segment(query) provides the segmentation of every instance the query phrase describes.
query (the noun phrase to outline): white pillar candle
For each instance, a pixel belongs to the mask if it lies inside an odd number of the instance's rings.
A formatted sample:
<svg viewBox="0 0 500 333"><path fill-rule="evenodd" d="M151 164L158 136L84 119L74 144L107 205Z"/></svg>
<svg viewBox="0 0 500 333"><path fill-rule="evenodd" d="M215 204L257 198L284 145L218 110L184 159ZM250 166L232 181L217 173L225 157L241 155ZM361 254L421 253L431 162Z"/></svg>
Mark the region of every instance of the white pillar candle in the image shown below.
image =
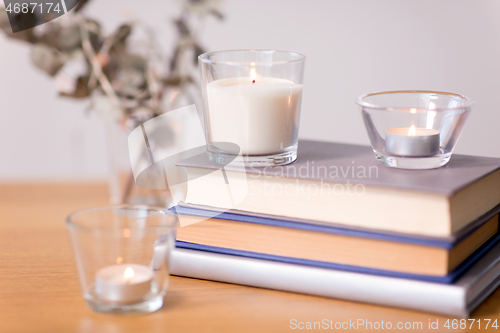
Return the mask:
<svg viewBox="0 0 500 333"><path fill-rule="evenodd" d="M388 129L386 132L385 146L388 153L399 156L418 157L432 156L438 154L440 145L439 136L439 131L432 129L416 128L413 125L409 128L396 128Z"/></svg>
<svg viewBox="0 0 500 333"><path fill-rule="evenodd" d="M208 84L207 93L209 116L210 142L229 142L239 145L242 155L262 155L276 153L292 145L297 134L299 95L304 87L289 80L273 78L251 76L249 77L227 78L214 81Z"/></svg>
<svg viewBox="0 0 500 333"><path fill-rule="evenodd" d="M105 267L97 271L95 279L95 291L99 298L108 301L130 303L140 301L151 291L151 287L154 275L152 270L147 266L135 264L119 264Z"/></svg>

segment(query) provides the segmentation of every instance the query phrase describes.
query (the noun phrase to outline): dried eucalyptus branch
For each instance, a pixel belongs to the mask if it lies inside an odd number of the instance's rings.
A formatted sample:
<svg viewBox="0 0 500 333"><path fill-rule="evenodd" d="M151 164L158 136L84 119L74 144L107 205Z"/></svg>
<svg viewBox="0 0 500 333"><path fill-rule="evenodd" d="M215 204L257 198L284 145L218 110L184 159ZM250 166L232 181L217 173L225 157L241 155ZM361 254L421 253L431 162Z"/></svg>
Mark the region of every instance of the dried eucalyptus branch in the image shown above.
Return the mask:
<svg viewBox="0 0 500 333"><path fill-rule="evenodd" d="M122 121L129 119L144 120L164 112L165 102L170 102L170 108L175 107L184 98L192 102L196 99L189 90L193 87L197 89L199 84L196 79L197 56L204 52L198 40L198 34L206 16L211 15L219 19L224 18L217 8L221 0L179 0L182 6L182 12L174 21L178 36L170 60L159 51L155 33L145 24L138 20L128 24L123 24L113 33L107 36L102 31L98 23L85 15L82 10L89 0L80 0L76 9L62 17L38 27L13 34L4 8L0 8L0 29L9 37L33 44L31 51L31 57L35 66L60 81L65 90L58 90L61 96L76 98L91 98L90 109L99 114ZM129 36L139 27L146 31L145 49L147 53L145 57L135 53L128 43ZM86 70L72 76L70 67L76 62ZM161 75L155 66L155 62L164 63L166 75Z"/></svg>
<svg viewBox="0 0 500 333"><path fill-rule="evenodd" d="M92 66L93 72L91 75L95 74L101 86L106 94L112 101L116 106L120 105L120 101L115 92L110 82L107 77L103 74L102 69L102 63L105 55L96 55L94 50L90 41L89 33L87 29L85 20L78 18L80 29L82 41L82 47L85 55L89 62Z"/></svg>

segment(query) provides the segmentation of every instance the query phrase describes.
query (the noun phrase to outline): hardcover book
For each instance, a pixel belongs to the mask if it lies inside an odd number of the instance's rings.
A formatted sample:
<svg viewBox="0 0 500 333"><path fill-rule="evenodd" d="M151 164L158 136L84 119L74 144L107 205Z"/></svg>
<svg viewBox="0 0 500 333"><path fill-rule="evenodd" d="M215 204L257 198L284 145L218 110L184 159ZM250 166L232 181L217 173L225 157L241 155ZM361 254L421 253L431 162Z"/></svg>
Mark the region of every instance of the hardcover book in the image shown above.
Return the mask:
<svg viewBox="0 0 500 333"><path fill-rule="evenodd" d="M321 225L302 222L282 220L263 216L253 216L222 212L215 216L213 211L181 206L174 207L179 217L181 227L177 229L177 241L217 248L223 248L250 253L254 253L343 265L355 266L406 273L436 276L445 276L452 272L472 254L498 232L498 207L471 224L472 228L452 239L441 239L426 237L414 237L402 234L398 235L366 230L354 230L331 225ZM197 223L198 217L207 217L207 219Z"/></svg>
<svg viewBox="0 0 500 333"><path fill-rule="evenodd" d="M437 313L446 315L466 317L489 295L500 285L500 245L496 244L455 282L450 284L386 276L300 265L292 263L282 262L195 250L177 248L172 252L170 273L176 275L292 292L349 300Z"/></svg>
<svg viewBox="0 0 500 333"><path fill-rule="evenodd" d="M463 275L470 267L500 241L500 235L497 234L484 244L470 256L451 272L444 276L436 276L379 269L369 267L348 265L322 261L310 260L293 257L287 257L262 253L239 250L231 248L225 248L181 241L176 241L176 247L184 249L197 250L220 254L225 254L248 258L261 259L313 267L317 267L338 270L363 273L381 276L395 277L409 279L449 284L455 281Z"/></svg>
<svg viewBox="0 0 500 333"><path fill-rule="evenodd" d="M285 166L259 168L247 167L243 169L230 165L223 168L207 159L206 153L182 161L176 165L186 168L189 180L185 203L206 206L214 209L233 210L242 214L253 213L270 215L279 218L291 218L392 232L435 237L449 237L465 228L479 217L491 210L500 203L500 159L474 156L454 155L446 167L430 170L405 170L386 167L377 162L370 147L335 143L304 140L299 142L298 158L295 163ZM239 188L241 200L234 200L232 196Z"/></svg>

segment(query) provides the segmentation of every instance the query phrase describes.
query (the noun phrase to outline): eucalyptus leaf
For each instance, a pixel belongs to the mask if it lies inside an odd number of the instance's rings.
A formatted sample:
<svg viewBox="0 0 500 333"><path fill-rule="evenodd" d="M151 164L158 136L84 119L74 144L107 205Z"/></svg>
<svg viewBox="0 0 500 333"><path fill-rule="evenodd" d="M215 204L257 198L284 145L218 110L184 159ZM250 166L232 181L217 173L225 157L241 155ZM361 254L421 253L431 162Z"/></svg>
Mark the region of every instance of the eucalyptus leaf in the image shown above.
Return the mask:
<svg viewBox="0 0 500 333"><path fill-rule="evenodd" d="M124 24L120 26L114 36L117 42L124 43L131 33L132 32L132 28L130 24Z"/></svg>
<svg viewBox="0 0 500 333"><path fill-rule="evenodd" d="M80 28L77 24L72 26L62 28L57 37L57 43L60 50L66 51L70 51L75 49L81 47L81 35Z"/></svg>
<svg viewBox="0 0 500 333"><path fill-rule="evenodd" d="M58 49L59 49L58 37L58 33L57 33L53 31L49 31L45 33L40 37L39 42L51 48Z"/></svg>
<svg viewBox="0 0 500 333"><path fill-rule="evenodd" d="M49 75L54 76L64 64L64 62L58 51L51 48L46 45L38 43L31 50L30 55L31 59L35 65L40 69L44 71Z"/></svg>
<svg viewBox="0 0 500 333"><path fill-rule="evenodd" d="M177 66L177 61L179 57L179 46L177 46L174 51L173 55L170 61L170 70L171 72L175 71L175 70Z"/></svg>
<svg viewBox="0 0 500 333"><path fill-rule="evenodd" d="M186 23L183 17L180 17L180 18L174 21L174 22L177 27L178 33L182 36L188 36L191 34L187 24Z"/></svg>
<svg viewBox="0 0 500 333"><path fill-rule="evenodd" d="M162 80L165 85L170 86L179 86L186 83L190 83L194 82L193 78L188 75L184 75L172 74L166 78Z"/></svg>
<svg viewBox="0 0 500 333"><path fill-rule="evenodd" d="M71 93L59 92L60 96L70 97L79 99L80 98L85 98L91 95L91 91L88 86L89 76L84 76L86 77L79 77L77 80L75 90Z"/></svg>
<svg viewBox="0 0 500 333"><path fill-rule="evenodd" d="M205 15L210 13L214 14L211 11L216 10L217 6L219 6L221 2L221 0L185 0L185 8L189 11L194 13L198 15Z"/></svg>
<svg viewBox="0 0 500 333"><path fill-rule="evenodd" d="M140 71L144 73L146 72L148 64L148 61L143 57L139 55L127 53L120 53L122 54L117 54L117 65L121 68L125 69L126 68L132 68Z"/></svg>
<svg viewBox="0 0 500 333"><path fill-rule="evenodd" d="M113 86L118 93L122 95L129 96L138 96L145 88L146 81L145 79L144 72L132 67L130 67L119 71L116 77L113 81Z"/></svg>
<svg viewBox="0 0 500 333"><path fill-rule="evenodd" d="M182 79L180 75L174 74L172 74L166 78L162 80L165 85L170 86L178 86L181 82Z"/></svg>
<svg viewBox="0 0 500 333"><path fill-rule="evenodd" d="M216 17L217 19L222 20L224 19L224 15L221 12L214 8L212 8L209 13Z"/></svg>

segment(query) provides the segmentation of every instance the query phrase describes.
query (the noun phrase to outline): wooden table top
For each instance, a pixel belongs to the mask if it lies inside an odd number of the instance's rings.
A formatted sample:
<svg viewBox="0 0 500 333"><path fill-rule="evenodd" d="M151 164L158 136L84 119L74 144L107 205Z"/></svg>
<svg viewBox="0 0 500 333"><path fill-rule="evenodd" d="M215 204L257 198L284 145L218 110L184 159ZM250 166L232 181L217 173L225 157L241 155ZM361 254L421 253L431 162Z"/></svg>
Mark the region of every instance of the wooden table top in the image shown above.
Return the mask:
<svg viewBox="0 0 500 333"><path fill-rule="evenodd" d="M500 326L500 294L498 290L475 311L472 318L476 320L470 330L471 320L467 324L467 330L443 328L447 318L430 314L344 301L178 277L172 277L164 308L152 314L132 317L122 317L95 313L87 308L80 292L68 235L65 226L65 218L69 213L82 208L108 205L107 187L103 184L11 184L0 186L0 332L10 333L21 332L232 332L272 332L291 331L291 320L305 323L326 320L334 322L347 322L359 319L374 322L422 322L423 328L415 331L428 331L428 322L438 320L440 331L451 331L484 332L485 319L498 319ZM478 330L477 319L483 320ZM367 331L362 326L356 331ZM491 325L488 330L497 331Z"/></svg>

